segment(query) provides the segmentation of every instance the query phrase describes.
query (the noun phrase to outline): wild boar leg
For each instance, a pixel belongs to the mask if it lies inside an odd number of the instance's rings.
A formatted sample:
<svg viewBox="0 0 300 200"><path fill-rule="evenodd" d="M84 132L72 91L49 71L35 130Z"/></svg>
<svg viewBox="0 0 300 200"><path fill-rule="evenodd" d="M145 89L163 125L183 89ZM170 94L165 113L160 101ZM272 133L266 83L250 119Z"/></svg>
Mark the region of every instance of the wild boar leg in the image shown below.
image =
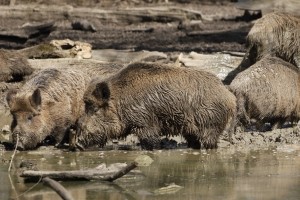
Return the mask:
<svg viewBox="0 0 300 200"><path fill-rule="evenodd" d="M53 134L55 141L55 147L60 148L63 146L64 142L68 142L69 140L69 134L70 128L63 128L61 127L56 129L54 134Z"/></svg>
<svg viewBox="0 0 300 200"><path fill-rule="evenodd" d="M161 141L158 128L154 127L144 127L140 128L136 128L132 131L135 133L132 133L138 136L142 149L151 150L155 149L159 149L161 148L160 143Z"/></svg>
<svg viewBox="0 0 300 200"><path fill-rule="evenodd" d="M184 137L187 142L188 146L188 148L199 149L200 149L201 145L199 139L195 136L197 135L185 135Z"/></svg>
<svg viewBox="0 0 300 200"><path fill-rule="evenodd" d="M271 123L271 129L273 130L277 129L282 128L284 124L286 121L285 119L281 119L277 120Z"/></svg>

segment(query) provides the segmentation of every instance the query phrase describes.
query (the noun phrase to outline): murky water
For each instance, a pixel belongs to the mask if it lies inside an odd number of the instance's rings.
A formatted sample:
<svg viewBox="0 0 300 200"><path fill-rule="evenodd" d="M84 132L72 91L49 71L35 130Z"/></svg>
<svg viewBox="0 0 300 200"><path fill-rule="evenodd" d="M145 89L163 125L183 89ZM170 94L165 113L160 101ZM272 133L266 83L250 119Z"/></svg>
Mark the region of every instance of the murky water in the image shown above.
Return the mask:
<svg viewBox="0 0 300 200"><path fill-rule="evenodd" d="M287 146L279 149L252 151L243 151L220 149L221 150L198 151L187 149L181 150L155 151L151 152L145 151L110 151L88 152L66 152L45 150L28 152L17 152L13 163L16 168L22 160L30 160L37 163L37 167L41 170L69 170L93 168L102 163L130 162L140 155L148 155L155 161L149 166L138 168L144 176L138 175L134 178L121 178L112 183L105 183L96 181L90 182L61 182L69 190L75 199L85 200L102 199L174 199L263 199L300 199L300 153L299 146ZM11 158L12 152L1 152L2 163L0 167L0 199L4 200L17 197L34 185L33 183L23 183L22 178L18 177L14 168L9 176L7 171L9 163L4 161ZM34 188L22 195L19 199L51 200L59 198L55 192L40 183ZM177 187L168 186L174 183Z"/></svg>

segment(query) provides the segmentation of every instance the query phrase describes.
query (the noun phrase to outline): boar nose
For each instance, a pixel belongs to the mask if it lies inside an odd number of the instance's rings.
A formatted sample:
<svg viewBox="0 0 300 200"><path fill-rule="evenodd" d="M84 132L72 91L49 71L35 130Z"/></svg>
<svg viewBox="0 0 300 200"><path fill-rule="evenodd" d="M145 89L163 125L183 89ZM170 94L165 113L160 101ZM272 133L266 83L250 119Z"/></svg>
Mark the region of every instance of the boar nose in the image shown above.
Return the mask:
<svg viewBox="0 0 300 200"><path fill-rule="evenodd" d="M13 142L15 146L18 150L24 150L24 146L20 140L20 137L21 133L15 129L15 132L14 130L12 137L13 135Z"/></svg>
<svg viewBox="0 0 300 200"><path fill-rule="evenodd" d="M21 133L18 131L14 130L12 134L12 138L14 143L16 143L20 138Z"/></svg>
<svg viewBox="0 0 300 200"><path fill-rule="evenodd" d="M24 150L24 146L20 140L20 138L19 134L15 134L15 132L13 136L13 141L15 148L17 148L19 150Z"/></svg>

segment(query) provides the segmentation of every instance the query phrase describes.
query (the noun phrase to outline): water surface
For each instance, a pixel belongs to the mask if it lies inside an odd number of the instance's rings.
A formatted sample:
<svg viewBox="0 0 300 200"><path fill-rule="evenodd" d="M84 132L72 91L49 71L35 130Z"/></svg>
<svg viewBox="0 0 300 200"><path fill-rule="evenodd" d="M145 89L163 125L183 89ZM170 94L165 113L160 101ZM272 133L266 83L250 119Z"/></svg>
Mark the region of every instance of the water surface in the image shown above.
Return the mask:
<svg viewBox="0 0 300 200"><path fill-rule="evenodd" d="M69 190L75 199L85 200L112 199L161 199L165 200L172 199L242 199L300 199L300 153L299 146L284 146L278 149L256 150L249 150L245 151L228 149L201 151L188 149L178 150L152 151L104 151L82 152L68 152L43 150L27 152L17 152L13 164L16 168L22 160L29 160L36 163L39 170L69 170L93 168L102 163L131 162L139 155L148 155L155 161L149 166L137 167L144 174L134 177L119 179L113 183L105 183L97 181L71 182L61 182ZM9 176L7 170L9 163L7 162L13 152L1 152L2 163L0 167L0 178L2 183L0 187L0 199L4 200L17 197L34 185L33 183L23 183L23 179L18 176L13 168ZM51 200L60 198L55 193L41 183L23 195L19 199ZM175 183L174 187L168 186Z"/></svg>

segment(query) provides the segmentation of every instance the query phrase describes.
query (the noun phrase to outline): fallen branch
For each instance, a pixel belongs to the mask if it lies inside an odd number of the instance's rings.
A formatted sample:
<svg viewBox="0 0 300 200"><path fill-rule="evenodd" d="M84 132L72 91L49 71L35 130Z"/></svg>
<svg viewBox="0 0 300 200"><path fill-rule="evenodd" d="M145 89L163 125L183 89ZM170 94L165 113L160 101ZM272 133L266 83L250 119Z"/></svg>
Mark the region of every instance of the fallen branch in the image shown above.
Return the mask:
<svg viewBox="0 0 300 200"><path fill-rule="evenodd" d="M95 190L100 191L108 191L115 190L120 193L124 194L126 196L128 195L127 199L136 199L131 196L130 197L131 192L126 189L122 187L121 183L104 181L88 181L90 182L86 182L83 184L73 184L70 187L66 188L71 194L75 193L80 190L89 191ZM53 194L53 190L47 187L39 187L38 189L32 190L26 194L25 199L37 199L37 195L38 196L44 195L45 196ZM139 184L145 179L141 177L136 180L137 179L130 179L130 185L134 184L135 186L139 186ZM75 195L74 198L76 199ZM127 180L126 183L128 183Z"/></svg>
<svg viewBox="0 0 300 200"><path fill-rule="evenodd" d="M111 182L123 176L128 173L132 170L138 166L136 162L132 162L132 163L123 168L119 171L111 175L105 176L104 179L105 181L109 181Z"/></svg>
<svg viewBox="0 0 300 200"><path fill-rule="evenodd" d="M57 180L65 180L63 181L70 180L72 181L77 180L92 180L109 181L113 181L123 176L139 165L135 162L130 163L132 164L125 165L121 164L123 165L118 164L111 167L105 168L102 167L101 169L98 168L86 170L62 171L43 171L25 170L21 173L21 177L27 178L27 181L34 180L35 180L39 177L48 177Z"/></svg>
<svg viewBox="0 0 300 200"><path fill-rule="evenodd" d="M17 135L17 139L14 151L12 157L11 155L11 160L9 165L8 172L12 171L11 170L11 168L15 154L16 153L19 139L18 133Z"/></svg>
<svg viewBox="0 0 300 200"><path fill-rule="evenodd" d="M73 197L71 195L61 184L54 180L48 177L44 177L42 180L44 184L51 188L52 189L64 200L73 200Z"/></svg>

